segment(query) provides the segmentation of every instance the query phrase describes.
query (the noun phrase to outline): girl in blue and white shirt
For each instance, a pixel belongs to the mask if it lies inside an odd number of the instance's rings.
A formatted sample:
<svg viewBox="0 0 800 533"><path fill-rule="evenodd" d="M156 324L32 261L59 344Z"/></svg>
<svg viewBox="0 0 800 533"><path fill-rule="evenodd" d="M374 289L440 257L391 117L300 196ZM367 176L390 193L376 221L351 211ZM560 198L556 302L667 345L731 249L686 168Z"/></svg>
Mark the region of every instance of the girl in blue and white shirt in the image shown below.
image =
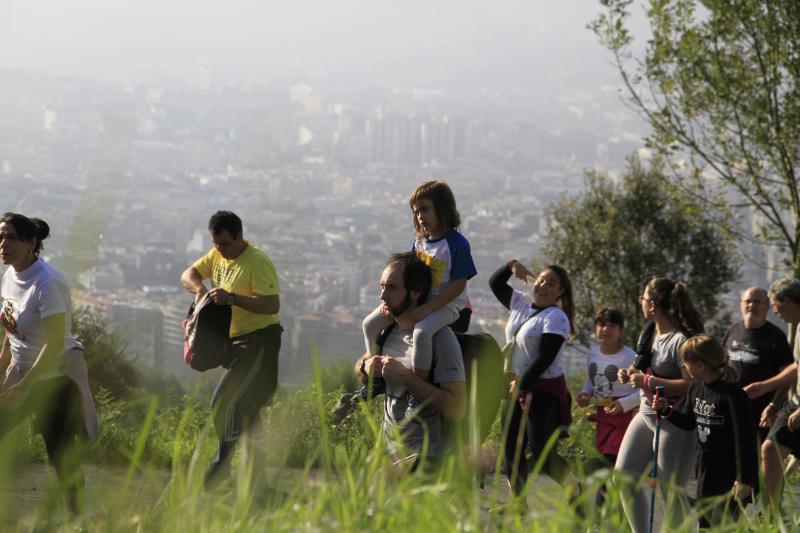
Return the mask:
<svg viewBox="0 0 800 533"><path fill-rule="evenodd" d="M462 309L468 307L467 281L477 273L471 254L469 242L459 231L460 217L452 191L446 183L439 181L427 181L415 189L409 201L413 216L414 229L417 236L411 250L432 269L433 284L427 301L413 310L411 316L416 322L413 334L412 370L423 379L427 379L433 361L432 338L439 330L456 322ZM377 354L376 340L381 332L390 322L380 305L363 322L366 349L369 354ZM411 398L409 402L410 409L414 409L418 403Z"/></svg>

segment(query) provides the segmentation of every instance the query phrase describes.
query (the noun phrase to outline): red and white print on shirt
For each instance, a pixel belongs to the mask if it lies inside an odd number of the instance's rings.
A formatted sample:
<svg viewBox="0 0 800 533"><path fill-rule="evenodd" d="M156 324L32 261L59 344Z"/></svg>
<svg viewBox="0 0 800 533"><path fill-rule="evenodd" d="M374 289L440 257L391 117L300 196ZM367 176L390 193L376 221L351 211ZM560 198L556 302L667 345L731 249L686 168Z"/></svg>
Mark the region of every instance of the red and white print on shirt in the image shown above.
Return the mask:
<svg viewBox="0 0 800 533"><path fill-rule="evenodd" d="M14 317L14 302L11 300L4 300L2 311L0 311L0 321L5 329L11 334L17 334L17 323Z"/></svg>

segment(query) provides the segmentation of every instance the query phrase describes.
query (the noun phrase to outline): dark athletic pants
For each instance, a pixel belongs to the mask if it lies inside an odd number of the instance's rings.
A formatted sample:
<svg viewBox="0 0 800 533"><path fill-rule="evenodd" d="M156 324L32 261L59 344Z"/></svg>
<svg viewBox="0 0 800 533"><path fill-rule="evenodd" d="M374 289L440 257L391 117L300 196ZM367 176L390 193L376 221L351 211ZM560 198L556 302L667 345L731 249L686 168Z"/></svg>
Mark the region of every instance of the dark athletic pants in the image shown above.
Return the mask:
<svg viewBox="0 0 800 533"><path fill-rule="evenodd" d="M229 466L235 445L242 433L257 428L260 424L259 410L269 403L277 387L278 367L278 356L280 348L282 328L278 323L248 334L231 339L232 361L217 385L212 398L212 407L218 443L217 453L211 464L210 473L213 474Z"/></svg>
<svg viewBox="0 0 800 533"><path fill-rule="evenodd" d="M529 467L525 454L526 444L530 446L533 464L537 462L544 451L546 444L554 432L560 431L562 418L560 400L555 396L539 391L533 391L530 406L527 412L527 419L523 419L523 411L518 401L514 401L514 407L509 421L508 434L504 449L504 459L505 471L512 483L512 488L517 495L523 490L529 473ZM567 472L567 465L564 459L558 455L554 446L549 453L543 464L542 471L560 483L564 478ZM516 476L514 477L515 466L514 462L516 453L519 453L519 462L516 466ZM517 450L517 445L521 436L519 452Z"/></svg>
<svg viewBox="0 0 800 533"><path fill-rule="evenodd" d="M83 485L83 478L80 466L82 455L81 445L86 434L82 417L82 397L76 384L66 376L42 379L33 385L30 392L23 405L16 409L10 411L0 408L0 440L28 417L33 416L33 431L42 435L50 462L56 471L62 490L81 489Z"/></svg>

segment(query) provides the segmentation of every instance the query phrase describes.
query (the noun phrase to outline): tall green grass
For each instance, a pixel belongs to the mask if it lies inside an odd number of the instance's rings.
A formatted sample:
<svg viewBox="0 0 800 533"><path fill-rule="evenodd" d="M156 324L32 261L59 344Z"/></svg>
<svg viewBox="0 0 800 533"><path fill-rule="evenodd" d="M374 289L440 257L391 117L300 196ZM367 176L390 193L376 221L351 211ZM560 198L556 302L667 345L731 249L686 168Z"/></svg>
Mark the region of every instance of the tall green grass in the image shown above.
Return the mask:
<svg viewBox="0 0 800 533"><path fill-rule="evenodd" d="M463 434L472 453L461 451L448 457L438 469L397 477L380 441L381 400L361 405L339 424L328 422L340 393L354 386L349 367L322 369L315 363L314 380L304 389L279 394L274 404L263 411L266 434L243 442L231 482L210 493L202 489L203 473L216 444L206 405L188 395L175 404L165 404L153 395L123 401L99 393L98 398L104 433L89 455L91 463L100 464L103 480L89 478L89 495L85 515L72 519L65 513L52 478L36 503L20 504L20 493L11 490L24 462L44 458L40 443L22 426L0 444L0 513L7 518L0 525L3 530L172 531L507 531L624 531L628 528L621 511L622 491L601 473L591 474L596 454L593 449L593 428L577 409L570 439L551 441L570 462L582 487L580 494L532 474L525 497L513 499L503 476L496 472L485 475L483 489L475 458L476 434L468 430ZM776 518L744 518L721 525L719 531L776 531ZM497 422L483 451L490 457L482 462L495 465L501 428ZM800 527L797 502L787 498L785 526L790 531ZM594 508L595 493L604 485L607 489L606 503L600 508ZM698 516L690 511L680 529L691 530Z"/></svg>

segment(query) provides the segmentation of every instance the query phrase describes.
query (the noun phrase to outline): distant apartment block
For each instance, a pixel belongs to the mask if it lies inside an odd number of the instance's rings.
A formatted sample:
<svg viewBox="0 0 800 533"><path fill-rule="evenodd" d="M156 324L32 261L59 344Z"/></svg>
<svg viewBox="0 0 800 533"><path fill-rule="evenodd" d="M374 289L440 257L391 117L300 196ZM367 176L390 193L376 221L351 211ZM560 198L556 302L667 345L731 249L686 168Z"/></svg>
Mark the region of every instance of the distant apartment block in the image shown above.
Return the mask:
<svg viewBox="0 0 800 533"><path fill-rule="evenodd" d="M379 163L414 166L435 163L446 163L458 158L468 157L471 153L472 139L471 123L462 117L427 117L399 115L387 115L369 119L366 124L366 131L369 144L370 161Z"/></svg>

